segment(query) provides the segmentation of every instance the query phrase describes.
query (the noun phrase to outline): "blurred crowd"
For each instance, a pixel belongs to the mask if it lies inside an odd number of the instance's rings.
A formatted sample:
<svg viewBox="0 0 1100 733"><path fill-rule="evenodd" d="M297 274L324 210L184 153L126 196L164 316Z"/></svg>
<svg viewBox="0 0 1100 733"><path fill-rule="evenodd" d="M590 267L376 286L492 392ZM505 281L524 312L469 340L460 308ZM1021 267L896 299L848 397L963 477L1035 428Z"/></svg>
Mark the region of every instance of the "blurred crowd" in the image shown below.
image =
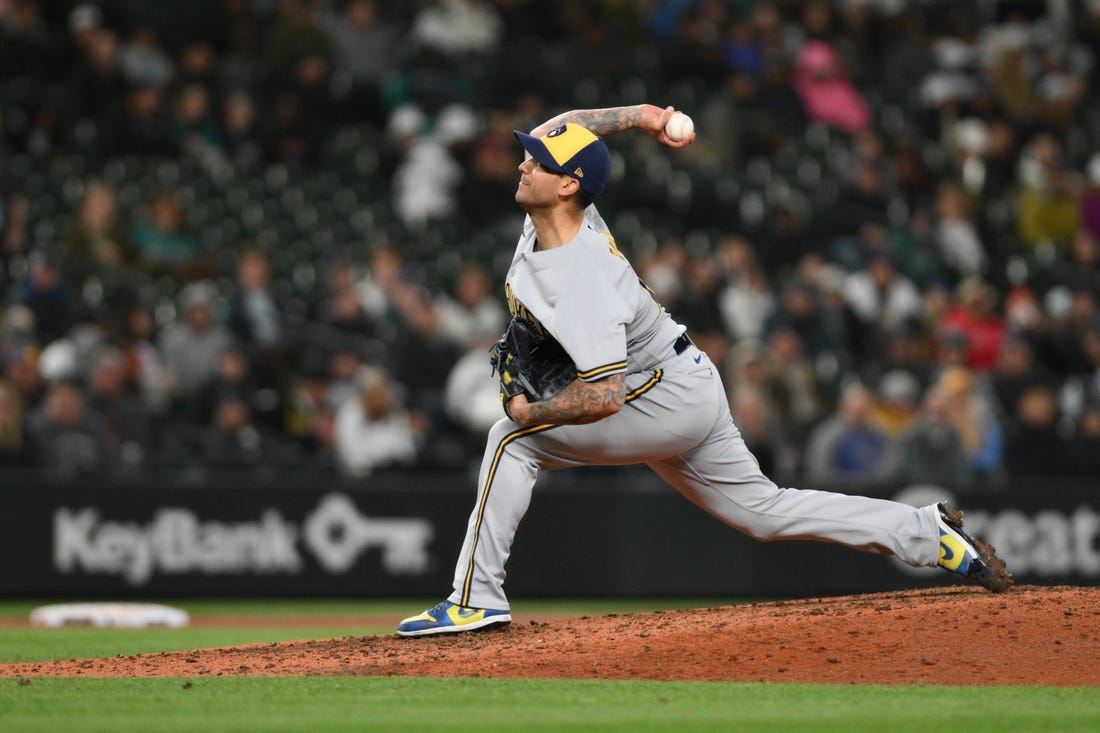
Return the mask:
<svg viewBox="0 0 1100 733"><path fill-rule="evenodd" d="M82 3L0 0L0 464L65 475L243 470L258 476L362 476L394 466L466 468L479 459L486 428L502 415L486 352L507 322L502 280L521 216L513 202L520 152L512 135L566 109L646 102L678 105L695 117L698 142L672 153L647 139L613 140L614 178L601 210L641 276L725 373L735 420L767 474L803 486L931 481L960 488L996 487L1009 477L1093 477L1100 474L1100 151L1100 1L999 1L561 0L208 0L162 5L123 0ZM296 250L273 228L247 237L249 220L265 215L234 186L251 176L286 186L275 206L302 227L327 231L324 252ZM364 180L336 187L323 216L302 203L293 180L345 168ZM195 169L217 201L207 207L172 176L146 189L129 172L166 163ZM60 191L42 191L33 180L62 167ZM488 252L466 246L500 230L508 233Z"/></svg>

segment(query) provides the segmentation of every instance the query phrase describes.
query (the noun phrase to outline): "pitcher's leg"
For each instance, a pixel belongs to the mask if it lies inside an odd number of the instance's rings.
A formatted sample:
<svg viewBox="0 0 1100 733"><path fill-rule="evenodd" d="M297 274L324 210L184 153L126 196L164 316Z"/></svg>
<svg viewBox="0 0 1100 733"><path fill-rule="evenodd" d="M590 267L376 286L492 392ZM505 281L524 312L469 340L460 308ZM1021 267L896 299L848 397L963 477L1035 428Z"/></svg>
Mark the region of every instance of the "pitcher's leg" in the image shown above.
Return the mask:
<svg viewBox="0 0 1100 733"><path fill-rule="evenodd" d="M465 539L456 564L453 591L448 600L462 606L503 610L510 608L503 590L505 566L516 531L529 506L533 487L539 472L539 464L523 446L523 439L549 429L545 426L522 428L508 420L500 420L489 432L486 449L479 474L477 500L469 519Z"/></svg>
<svg viewBox="0 0 1100 733"><path fill-rule="evenodd" d="M459 605L503 610L509 608L503 589L505 566L516 530L530 503L532 489L539 471L582 465L616 465L638 463L657 455L672 455L690 448L706 435L706 428L672 407L684 402L675 398L683 393L705 403L705 386L710 386L710 370L704 367L697 372L662 381L660 371L629 375L627 403L619 413L593 424L522 427L507 419L500 421L490 430L480 472L477 501L468 523L466 537L456 565L453 594L447 599ZM714 404L693 405L693 412L716 410Z"/></svg>
<svg viewBox="0 0 1100 733"><path fill-rule="evenodd" d="M780 488L763 474L732 422L723 420L709 439L693 450L671 459L649 463L650 467L689 499L722 521L759 540L807 539L838 543L869 552L894 555L913 566L936 566L940 546L935 506L917 508L893 501L821 491Z"/></svg>

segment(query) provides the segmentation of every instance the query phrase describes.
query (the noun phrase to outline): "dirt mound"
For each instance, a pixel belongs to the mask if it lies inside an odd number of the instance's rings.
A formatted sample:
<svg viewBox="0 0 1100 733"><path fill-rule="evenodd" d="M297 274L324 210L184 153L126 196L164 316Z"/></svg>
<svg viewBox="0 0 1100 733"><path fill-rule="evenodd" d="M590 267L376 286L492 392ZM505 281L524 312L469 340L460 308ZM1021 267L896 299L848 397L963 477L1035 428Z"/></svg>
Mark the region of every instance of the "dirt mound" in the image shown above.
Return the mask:
<svg viewBox="0 0 1100 733"><path fill-rule="evenodd" d="M681 680L793 681L840 683L886 683L1100 685L1100 589L1025 586L997 596L972 588L941 589L557 620L521 619L505 629L447 637L404 639L394 636L352 637L94 659L0 665L0 676L78 676L380 675Z"/></svg>

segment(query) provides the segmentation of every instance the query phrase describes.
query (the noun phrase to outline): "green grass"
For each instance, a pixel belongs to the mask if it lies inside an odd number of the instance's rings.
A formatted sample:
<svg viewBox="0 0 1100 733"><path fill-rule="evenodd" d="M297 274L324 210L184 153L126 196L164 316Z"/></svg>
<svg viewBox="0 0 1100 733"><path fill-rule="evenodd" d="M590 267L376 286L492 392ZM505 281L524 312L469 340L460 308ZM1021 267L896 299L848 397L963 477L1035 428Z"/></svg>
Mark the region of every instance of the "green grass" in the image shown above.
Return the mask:
<svg viewBox="0 0 1100 733"><path fill-rule="evenodd" d="M571 733L594 731L840 731L844 733L945 730L978 731L1095 731L1100 729L1100 693L1095 688L1045 689L1027 687L961 688L575 681L365 678L243 678L34 680L24 687L16 680L0 680L0 729L10 733L65 730L125 732L258 731L567 731Z"/></svg>
<svg viewBox="0 0 1100 733"><path fill-rule="evenodd" d="M397 621L435 603L421 599L404 601L339 600L273 601L174 601L169 604L185 610L196 620L212 616L263 617L269 619L263 627L248 626L247 621L238 628L124 629L0 627L0 663L111 656L303 639L391 633ZM594 601L521 601L513 605L518 614L599 614L714 605L717 601L667 600L645 602L598 600ZM0 618L25 620L39 603L30 601L0 602ZM321 623L305 626L292 624L278 625L279 617L334 616L336 623ZM348 625L349 616L372 620L374 624ZM383 618L386 625L376 625Z"/></svg>
<svg viewBox="0 0 1100 733"><path fill-rule="evenodd" d="M380 633L387 630L363 626L354 628L328 627L321 628L281 627L251 629L239 628L213 629L92 629L88 628L22 629L0 628L0 662L23 662L47 660L103 657L165 651L175 651L253 643L336 637Z"/></svg>
<svg viewBox="0 0 1100 733"><path fill-rule="evenodd" d="M868 686L716 683L312 677L282 678L198 678L120 679L32 678L27 685L14 678L0 678L0 732L15 733L42 731L178 732L209 731L432 731L565 731L572 733L595 731L842 731L846 733L941 731L1100 731L1100 688ZM290 616L327 615L346 625L349 616L398 619L431 603L423 601L189 601L172 603L199 618L205 615L266 616L277 620L259 628L191 628L176 630L46 629L0 626L0 662L99 656L392 631L392 624L380 629L322 624L315 628L293 627ZM726 601L667 600L654 602L595 601L518 602L513 610L528 614L597 614L712 605ZM37 602L0 602L0 618L25 619Z"/></svg>
<svg viewBox="0 0 1100 733"><path fill-rule="evenodd" d="M188 611L194 619L219 615L275 617L276 623L258 627L243 625L239 628L127 629L0 627L0 662L13 662L109 656L202 648L242 644L381 633L391 630L380 626L347 626L347 617L361 613L364 617L384 615L386 611L378 611L370 604L340 601L279 602L233 601L195 601L170 604ZM341 623L313 626L277 625L278 617L294 615L331 615L341 617ZM42 603L22 601L0 603L0 618L27 619L31 611Z"/></svg>
<svg viewBox="0 0 1100 733"><path fill-rule="evenodd" d="M187 611L194 616L230 615L237 616L347 615L352 614L404 617L436 604L442 598L419 598L421 599L350 600L346 599L200 600L153 600L148 602L164 603ZM651 610L691 608L749 602L744 600L720 599L681 599L646 600L626 599L598 599L568 600L558 599L513 601L513 610L519 613L559 613L582 614L625 613ZM53 600L0 600L0 618L27 618L33 609L42 605L66 602Z"/></svg>

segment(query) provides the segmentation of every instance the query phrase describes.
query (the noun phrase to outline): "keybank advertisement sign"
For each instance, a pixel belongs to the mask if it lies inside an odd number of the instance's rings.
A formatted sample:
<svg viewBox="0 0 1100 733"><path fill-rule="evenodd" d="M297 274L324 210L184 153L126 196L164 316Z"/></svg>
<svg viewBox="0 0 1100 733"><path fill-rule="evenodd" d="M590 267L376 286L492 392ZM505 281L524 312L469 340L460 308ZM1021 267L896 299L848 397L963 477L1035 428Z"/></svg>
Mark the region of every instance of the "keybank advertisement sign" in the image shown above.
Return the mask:
<svg viewBox="0 0 1100 733"><path fill-rule="evenodd" d="M82 573L120 576L131 586L145 586L157 576L192 574L210 575L229 574L260 575L299 574L307 568L309 558L324 571L335 576L350 572L365 553L376 549L381 569L390 576L423 575L430 567L429 547L434 535L432 523L420 517L377 517L364 515L347 495L334 493L326 495L300 520L290 519L277 507L262 508L254 518L236 521L205 516L196 508L168 507L158 508L146 522L113 518L110 509L90 505L57 507L53 513L53 563L56 571L65 575Z"/></svg>
<svg viewBox="0 0 1100 733"><path fill-rule="evenodd" d="M0 490L0 597L192 597L324 595L386 597L436 596L450 588L476 490L467 474L425 473L372 476L369 485L346 482L324 488L273 482L257 485L158 486L154 484L90 485L13 484ZM760 543L722 524L655 478L646 486L635 472L618 479L607 472L567 476L569 481L539 488L517 536L508 565L508 589L513 596L686 597L798 596L860 593L957 584L959 580L933 568L912 569L896 561L834 545L811 542ZM979 494L955 494L935 486L889 487L870 493L919 506L947 499L964 511L967 529L996 546L1019 583L1100 585L1100 496L1092 487L1044 483ZM761 567L783 567L783 573L760 573Z"/></svg>
<svg viewBox="0 0 1100 733"><path fill-rule="evenodd" d="M921 485L907 488L895 496L896 500L916 506L922 506L947 499L952 506L964 509L964 530L994 547L1016 578L1028 575L1046 577L1077 576L1100 579L1100 513L1088 503L1071 503L1027 511L1011 504L998 509L970 508L968 504L980 505L986 501L962 497L957 498L942 488ZM1058 498L1055 494L1044 499L1054 505ZM909 567L897 561L898 568L910 571Z"/></svg>

